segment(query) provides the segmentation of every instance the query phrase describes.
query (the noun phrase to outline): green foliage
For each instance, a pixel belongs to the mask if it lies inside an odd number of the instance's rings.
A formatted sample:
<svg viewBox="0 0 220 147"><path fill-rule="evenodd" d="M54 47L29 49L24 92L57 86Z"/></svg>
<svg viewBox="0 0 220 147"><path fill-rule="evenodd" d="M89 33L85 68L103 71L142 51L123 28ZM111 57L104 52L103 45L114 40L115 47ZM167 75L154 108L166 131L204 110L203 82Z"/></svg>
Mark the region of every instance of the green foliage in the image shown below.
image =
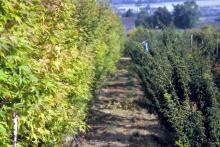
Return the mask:
<svg viewBox="0 0 220 147"><path fill-rule="evenodd" d="M125 12L125 17L132 17L134 15L131 9L128 9L126 13Z"/></svg>
<svg viewBox="0 0 220 147"><path fill-rule="evenodd" d="M145 28L162 28L172 26L173 24L178 28L186 29L187 28L191 28L195 26L199 18L199 14L198 5L193 1L188 1L183 4L180 4L174 5L174 12L172 13L169 12L166 7L160 7L151 15L146 11L141 11L138 15L136 20L135 21L135 25L138 26L142 26Z"/></svg>
<svg viewBox="0 0 220 147"><path fill-rule="evenodd" d="M188 1L183 4L179 4L174 6L174 14L173 12L174 18L174 24L179 28L192 28L197 22L199 18L199 14L198 5L193 1Z"/></svg>
<svg viewBox="0 0 220 147"><path fill-rule="evenodd" d="M168 11L166 7L160 7L154 12L153 19L154 26L156 26L160 28L166 27L171 25L172 21L172 14Z"/></svg>
<svg viewBox="0 0 220 147"><path fill-rule="evenodd" d="M18 145L23 146L52 146L61 142L66 135L73 135L80 131L84 131L87 127L85 122L88 105L92 97L91 92L94 88L99 87L94 85L99 85L106 75L113 69L115 64L119 58L123 43L123 33L118 17L113 14L108 6L102 4L98 4L96 0L84 0L80 1L64 0L33 0L29 1L23 0L5 0L0 2L0 101L0 146L11 146L12 142L12 133L13 126L12 117L12 113L16 111L19 117L18 136Z"/></svg>
<svg viewBox="0 0 220 147"><path fill-rule="evenodd" d="M204 146L219 145L220 141L220 121L219 92L214 83L212 70L213 64L213 60L211 55L213 44L211 39L206 36L211 36L206 29L194 31L194 35L199 34L203 34L202 39L205 43L200 46L198 41L191 47L189 38L193 31L187 32L178 32L168 29L161 32L142 29L132 33L127 44L128 50L137 69L138 74L142 81L146 95L147 101L152 108L157 112L162 123L170 130L173 143L179 146ZM149 52L144 51L143 47L140 43L144 40L148 40L150 49Z"/></svg>
<svg viewBox="0 0 220 147"><path fill-rule="evenodd" d="M152 23L150 15L146 12L145 11L141 11L138 15L136 20L135 21L135 26L142 26L146 28L151 27L152 26L151 21Z"/></svg>
<svg viewBox="0 0 220 147"><path fill-rule="evenodd" d="M172 24L172 16L170 12L168 11L166 7L159 7L154 13L153 15L149 15L147 12L143 11L139 13L137 18L135 22L135 25L138 26L142 26L146 28L161 28L169 26Z"/></svg>

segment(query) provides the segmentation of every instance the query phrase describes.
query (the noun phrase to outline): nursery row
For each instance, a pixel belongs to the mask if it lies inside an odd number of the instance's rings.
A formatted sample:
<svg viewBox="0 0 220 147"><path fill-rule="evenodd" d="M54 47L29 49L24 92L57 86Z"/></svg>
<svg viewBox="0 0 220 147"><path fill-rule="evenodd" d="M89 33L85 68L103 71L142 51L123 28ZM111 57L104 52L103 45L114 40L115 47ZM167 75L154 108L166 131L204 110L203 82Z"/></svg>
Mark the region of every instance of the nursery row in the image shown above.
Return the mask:
<svg viewBox="0 0 220 147"><path fill-rule="evenodd" d="M213 28L205 27L200 30L177 31L170 29L159 31L139 29L132 33L127 44L127 49L135 65L138 74L142 81L146 96L146 106L154 110L158 115L163 125L168 129L171 143L180 146L220 146L220 93L214 81L213 67L216 57L216 52L217 48L216 39L218 36L218 31Z"/></svg>
<svg viewBox="0 0 220 147"><path fill-rule="evenodd" d="M119 19L111 10L107 4L93 0L4 0L0 2L0 104L0 146L10 146L13 142L13 113L17 113L18 117L18 136L17 146L45 146L54 146L62 142L66 136L75 134L86 129L86 116L89 102L91 101L93 92L99 87L107 74L113 70L123 48L123 31Z"/></svg>

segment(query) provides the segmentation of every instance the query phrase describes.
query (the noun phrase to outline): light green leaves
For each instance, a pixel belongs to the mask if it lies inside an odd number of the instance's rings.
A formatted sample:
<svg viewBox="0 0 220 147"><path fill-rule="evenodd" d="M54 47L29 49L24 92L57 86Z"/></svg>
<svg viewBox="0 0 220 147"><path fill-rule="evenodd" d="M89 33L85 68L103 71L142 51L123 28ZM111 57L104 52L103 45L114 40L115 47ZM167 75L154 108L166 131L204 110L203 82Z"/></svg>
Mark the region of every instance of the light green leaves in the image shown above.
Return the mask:
<svg viewBox="0 0 220 147"><path fill-rule="evenodd" d="M5 0L0 3L0 70L0 115L0 120L4 125L0 125L0 129L3 133L0 136L0 142L6 146L11 143L12 135L4 132L11 132L13 127L11 112L17 110L19 119L19 129L18 133L19 137L18 144L21 146L37 146L40 141L40 145L53 146L64 139L62 136L76 134L78 130L83 131L87 128L85 120L87 113L87 106L92 97L91 90L97 86L93 86L102 79L112 70L120 55L123 45L123 33L118 18L105 6L99 6L96 0L84 1L60 0L33 0L29 1L23 0Z"/></svg>

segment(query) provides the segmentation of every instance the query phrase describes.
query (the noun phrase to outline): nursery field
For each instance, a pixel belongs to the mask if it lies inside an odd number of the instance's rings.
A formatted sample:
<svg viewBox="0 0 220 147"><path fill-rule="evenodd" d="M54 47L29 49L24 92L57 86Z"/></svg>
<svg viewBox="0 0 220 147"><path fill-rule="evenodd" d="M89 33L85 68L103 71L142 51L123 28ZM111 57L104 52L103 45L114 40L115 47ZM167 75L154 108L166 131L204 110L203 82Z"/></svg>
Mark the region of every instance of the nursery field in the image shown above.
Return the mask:
<svg viewBox="0 0 220 147"><path fill-rule="evenodd" d="M170 28L162 28L156 30L137 28L126 36L120 19L105 1L88 0L4 0L0 2L0 147L56 147L60 146L93 147L170 147L175 146L184 147L195 147L205 146L216 147L220 146L220 95L219 91L220 85L220 31L212 27L207 26L199 29L185 30L177 30Z"/></svg>
<svg viewBox="0 0 220 147"><path fill-rule="evenodd" d="M161 121L160 121L171 133L170 137L173 141L173 145L182 146L219 146L220 142L220 98L217 79L219 79L218 75L219 41L219 31L211 27L204 27L204 28L193 30L178 31L170 29L165 29L161 31L138 29L137 31L130 34L130 38L127 44L127 51L130 55L136 67L137 72L142 81L146 96L146 102L158 115ZM148 44L147 49L140 43L147 40Z"/></svg>

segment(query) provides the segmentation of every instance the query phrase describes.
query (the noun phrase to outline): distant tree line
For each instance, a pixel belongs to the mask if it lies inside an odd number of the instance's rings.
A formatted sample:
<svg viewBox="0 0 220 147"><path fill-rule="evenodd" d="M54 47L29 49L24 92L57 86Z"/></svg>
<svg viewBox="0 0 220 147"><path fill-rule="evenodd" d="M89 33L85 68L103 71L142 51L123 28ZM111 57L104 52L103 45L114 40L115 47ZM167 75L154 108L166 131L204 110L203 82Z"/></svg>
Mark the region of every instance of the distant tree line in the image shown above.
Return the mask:
<svg viewBox="0 0 220 147"><path fill-rule="evenodd" d="M187 1L186 3L174 5L174 9L173 13L169 12L166 7L160 7L151 15L146 11L141 11L138 15L136 20L135 23L136 26L142 26L145 28L157 28L159 29L164 27L173 26L177 27L182 29L191 28L195 26L199 18L199 9L197 4L193 1Z"/></svg>

